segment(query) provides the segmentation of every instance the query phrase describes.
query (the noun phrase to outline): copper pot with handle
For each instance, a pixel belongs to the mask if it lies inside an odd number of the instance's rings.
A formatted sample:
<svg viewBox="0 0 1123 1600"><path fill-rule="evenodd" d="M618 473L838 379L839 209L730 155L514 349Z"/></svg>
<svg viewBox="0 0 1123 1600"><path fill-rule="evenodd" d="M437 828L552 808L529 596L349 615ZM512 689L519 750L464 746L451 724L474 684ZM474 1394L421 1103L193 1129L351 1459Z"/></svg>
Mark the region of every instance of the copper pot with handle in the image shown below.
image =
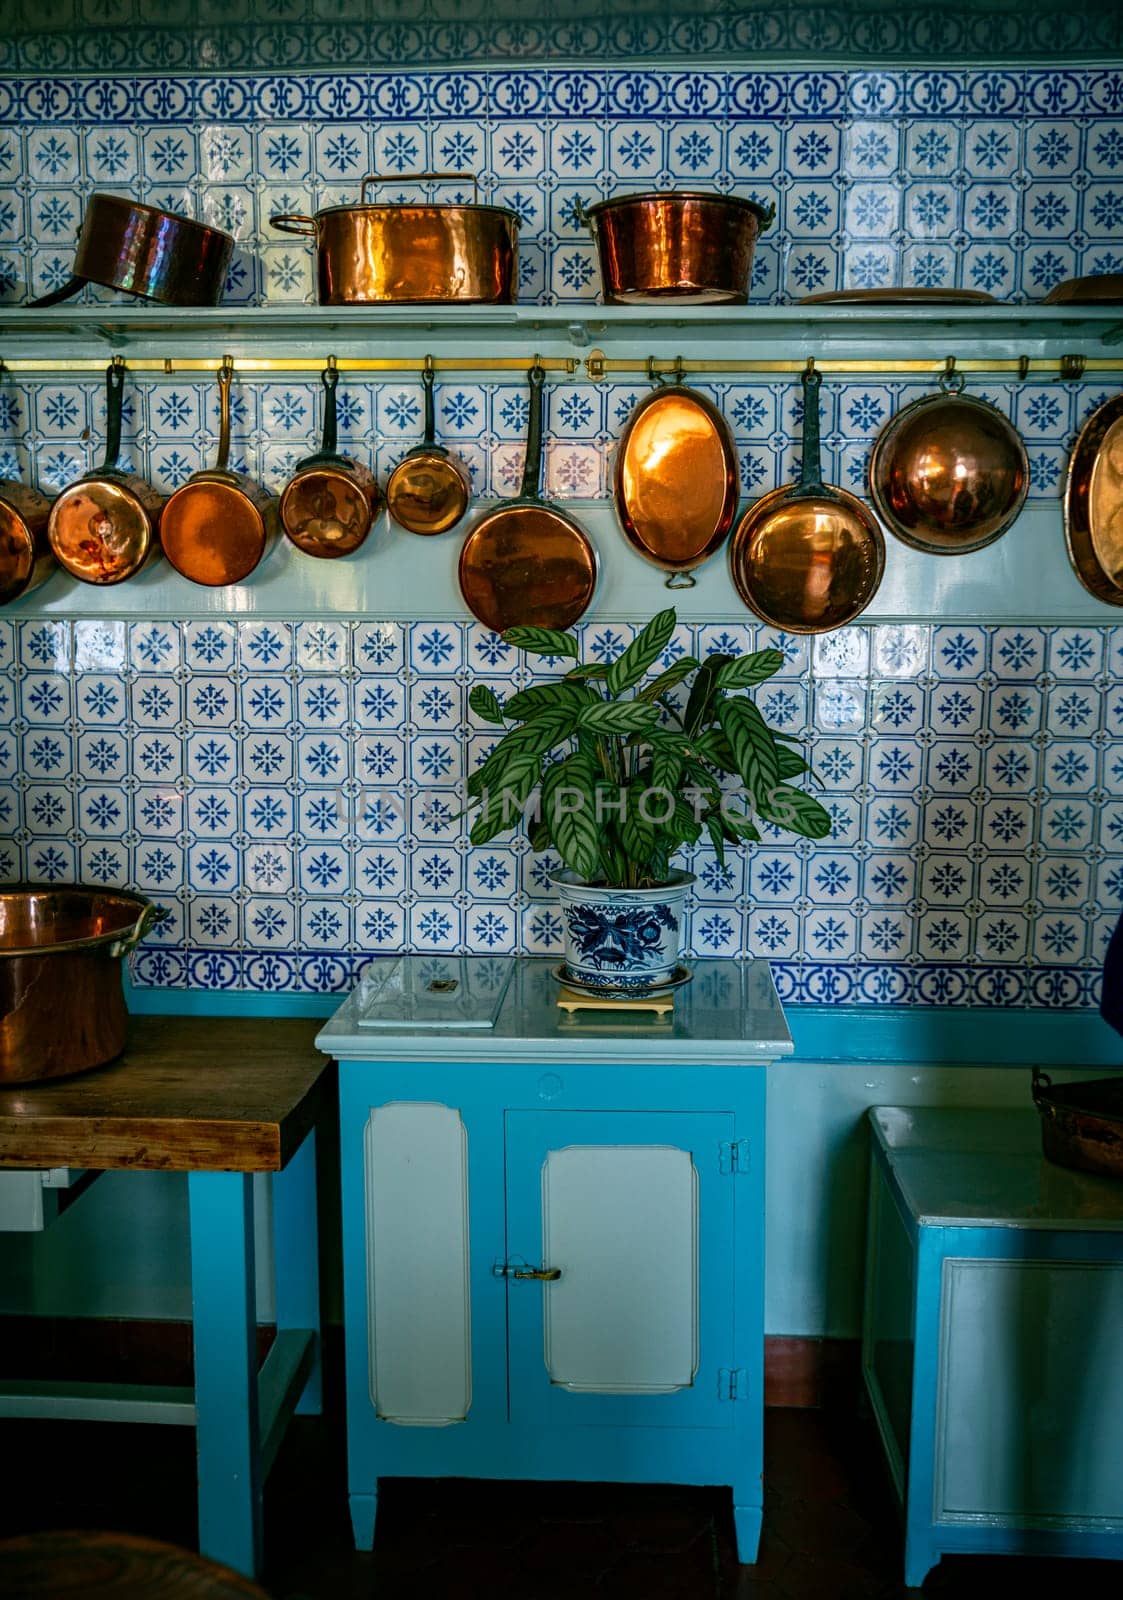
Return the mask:
<svg viewBox="0 0 1123 1600"><path fill-rule="evenodd" d="M125 367L122 358L115 357L106 372L107 441L103 464L64 490L52 505L48 525L49 542L60 565L80 581L100 587L125 582L160 554L159 528L164 504L163 496L138 475L119 468Z"/></svg>
<svg viewBox="0 0 1123 1600"><path fill-rule="evenodd" d="M17 480L0 480L0 607L9 604L32 591L45 581L55 569L57 564L47 534L51 503L40 491Z"/></svg>
<svg viewBox="0 0 1123 1600"><path fill-rule="evenodd" d="M278 230L316 240L319 304L423 303L508 304L515 300L519 213L508 207L478 203L478 180L473 174L425 172L409 176L423 182L462 182L472 184L476 199L471 203L367 203L367 190L388 180L373 174L362 179L359 204L327 207L310 216L290 213L271 216L271 225Z"/></svg>
<svg viewBox="0 0 1123 1600"><path fill-rule="evenodd" d="M246 474L229 469L230 435L230 395L234 361L228 356L224 358L218 373L220 400L220 435L215 468L194 473L168 500L162 522L162 535L166 557L181 574L201 586L218 587L240 583L257 567L276 534L278 519L277 499Z"/></svg>
<svg viewBox="0 0 1123 1600"><path fill-rule="evenodd" d="M331 559L351 554L363 544L377 515L381 499L376 478L370 469L337 452L337 418L336 397L338 370L333 356L321 376L325 394L324 424L320 451L300 461L281 495L279 514L282 529L290 541L310 556Z"/></svg>
<svg viewBox="0 0 1123 1600"><path fill-rule="evenodd" d="M427 357L422 377L424 402L424 434L422 443L412 449L394 469L387 484L387 506L394 520L409 532L420 535L436 535L447 531L460 522L470 502L471 486L467 468L435 440L434 375L432 357Z"/></svg>
<svg viewBox="0 0 1123 1600"><path fill-rule="evenodd" d="M673 299L681 305L742 304L748 301L757 237L775 218L775 204L766 208L749 199L717 192L677 190L622 195L603 200L586 209L578 200L575 216L591 231L599 256L605 302L620 304L644 304Z"/></svg>

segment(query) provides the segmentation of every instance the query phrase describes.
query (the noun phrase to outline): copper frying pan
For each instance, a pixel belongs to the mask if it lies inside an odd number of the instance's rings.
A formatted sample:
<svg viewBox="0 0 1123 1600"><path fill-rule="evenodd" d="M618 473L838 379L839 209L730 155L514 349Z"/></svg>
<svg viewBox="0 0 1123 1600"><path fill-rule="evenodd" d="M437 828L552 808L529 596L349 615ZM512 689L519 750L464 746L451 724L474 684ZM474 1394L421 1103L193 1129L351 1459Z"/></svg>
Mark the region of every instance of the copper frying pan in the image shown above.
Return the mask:
<svg viewBox="0 0 1123 1600"><path fill-rule="evenodd" d="M320 377L325 393L324 424L320 451L298 462L281 496L279 510L280 523L288 539L305 553L320 558L331 559L351 554L364 543L379 508L380 497L377 480L369 468L337 452L337 418L336 397L338 370L333 356Z"/></svg>
<svg viewBox="0 0 1123 1600"><path fill-rule="evenodd" d="M804 399L802 468L799 485L775 489L751 506L738 523L730 545L731 575L743 602L763 620L785 631L803 634L828 632L851 621L865 609L878 589L884 571L885 545L879 525L864 504L848 491L822 483L818 397L822 379L810 360L802 378Z"/></svg>
<svg viewBox="0 0 1123 1600"><path fill-rule="evenodd" d="M472 528L462 546L459 563L459 586L470 611L486 626L499 634L516 625L534 625L564 630L580 618L592 600L597 580L597 558L591 543L578 523L542 497L539 490L542 450L542 395L545 371L536 361L529 374L530 409L526 458L520 496L483 516Z"/></svg>
<svg viewBox="0 0 1123 1600"><path fill-rule="evenodd" d="M424 436L421 444L413 448L394 469L387 484L386 496L388 509L396 522L410 533L427 536L443 533L458 524L467 509L471 494L470 480L466 469L442 446L435 443L434 372L431 357L427 357L422 376L424 398Z"/></svg>
<svg viewBox="0 0 1123 1600"><path fill-rule="evenodd" d="M1079 434L1070 459L1064 497L1064 519L1066 542L1072 566L1084 587L1100 601L1123 607L1123 395L1118 395L1096 408Z"/></svg>
<svg viewBox="0 0 1123 1600"><path fill-rule="evenodd" d="M618 519L629 542L645 559L668 571L667 588L694 587L692 572L724 543L736 514L739 487L736 448L727 421L707 398L679 382L669 385L655 377L656 387L632 412L618 446L615 469L614 496Z"/></svg>
<svg viewBox="0 0 1123 1600"><path fill-rule="evenodd" d="M51 503L47 497L33 487L15 480L0 480L0 606L9 604L38 587L57 566L47 535L47 529Z"/></svg>

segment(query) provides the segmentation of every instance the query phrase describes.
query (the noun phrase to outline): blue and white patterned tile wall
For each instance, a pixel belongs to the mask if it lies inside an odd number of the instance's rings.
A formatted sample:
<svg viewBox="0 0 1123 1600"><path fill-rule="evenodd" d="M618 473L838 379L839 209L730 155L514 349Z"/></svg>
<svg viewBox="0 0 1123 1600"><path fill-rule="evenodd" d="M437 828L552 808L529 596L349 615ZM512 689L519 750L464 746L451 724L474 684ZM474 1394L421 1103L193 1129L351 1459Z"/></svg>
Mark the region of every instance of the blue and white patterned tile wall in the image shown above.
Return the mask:
<svg viewBox="0 0 1123 1600"><path fill-rule="evenodd" d="M141 985L275 991L346 989L372 954L398 951L557 952L561 927L547 879L552 860L507 837L472 849L457 818L463 777L483 759L495 738L467 709L468 686L484 680L503 696L528 680L525 658L476 624L309 621L0 622L3 685L0 689L0 879L132 885L173 910L136 961ZM1123 897L1123 628L859 626L809 642L751 626L679 628L666 655L779 644L786 666L759 696L763 711L781 729L806 738L835 824L831 839L815 846L774 833L722 871L709 849L695 851L688 939L695 955L768 955L785 999L834 1002L1079 1007L1094 1003L1103 948ZM590 655L610 660L632 635L624 624L587 624L581 630Z"/></svg>
<svg viewBox="0 0 1123 1600"><path fill-rule="evenodd" d="M1006 300L1037 300L1065 276L1123 268L1123 72L1086 70L776 71L614 70L599 68L202 77L12 78L0 86L0 290L9 299L53 289L67 277L86 196L95 189L125 193L217 223L239 239L226 297L234 303L299 303L313 298L311 247L271 230L270 215L356 201L364 173L383 174L386 198L417 198L422 192L407 176L427 168L476 172L485 198L516 208L523 219L519 297L533 303L587 303L600 289L592 242L576 217L577 202L655 187L718 189L778 202L777 223L761 240L754 271L753 298L776 302L831 288L900 284L979 289ZM441 185L439 197L471 198L470 188Z"/></svg>

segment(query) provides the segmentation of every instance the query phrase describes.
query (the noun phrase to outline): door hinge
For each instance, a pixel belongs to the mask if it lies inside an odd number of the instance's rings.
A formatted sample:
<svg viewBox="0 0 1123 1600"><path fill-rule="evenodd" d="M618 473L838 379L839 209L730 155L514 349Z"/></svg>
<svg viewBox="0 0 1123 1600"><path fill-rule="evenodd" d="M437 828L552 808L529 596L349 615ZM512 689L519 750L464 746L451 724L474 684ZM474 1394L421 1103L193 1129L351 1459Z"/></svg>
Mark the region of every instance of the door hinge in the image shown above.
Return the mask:
<svg viewBox="0 0 1123 1600"><path fill-rule="evenodd" d="M750 1141L745 1139L730 1141L722 1141L719 1145L719 1169L722 1174L744 1175L750 1168Z"/></svg>
<svg viewBox="0 0 1123 1600"><path fill-rule="evenodd" d="M734 1402L748 1399L749 1395L748 1374L742 1369L719 1369L718 1378L718 1401L730 1401Z"/></svg>

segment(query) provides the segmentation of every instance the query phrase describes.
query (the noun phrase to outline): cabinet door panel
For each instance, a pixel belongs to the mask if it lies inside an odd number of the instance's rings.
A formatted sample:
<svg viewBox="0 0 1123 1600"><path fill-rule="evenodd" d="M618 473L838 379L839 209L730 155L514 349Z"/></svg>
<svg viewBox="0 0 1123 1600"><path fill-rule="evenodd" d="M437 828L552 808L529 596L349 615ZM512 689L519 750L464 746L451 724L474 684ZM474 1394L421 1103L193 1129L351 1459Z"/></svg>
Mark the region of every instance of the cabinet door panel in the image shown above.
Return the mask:
<svg viewBox="0 0 1123 1600"><path fill-rule="evenodd" d="M719 1370L733 1365L733 1186L736 1179L720 1171L720 1143L732 1137L734 1118L724 1113L510 1112L507 1116L508 1260L560 1270L560 1278L545 1283L507 1278L512 1420L574 1425L729 1426L733 1407L719 1398Z"/></svg>
<svg viewBox="0 0 1123 1600"><path fill-rule="evenodd" d="M367 1212L369 1361L371 1398L380 1419L405 1425L432 1426L465 1420L471 1403L471 1327L470 1322L467 1145L460 1112L443 1104L392 1102L372 1109L365 1134L365 1181Z"/></svg>

